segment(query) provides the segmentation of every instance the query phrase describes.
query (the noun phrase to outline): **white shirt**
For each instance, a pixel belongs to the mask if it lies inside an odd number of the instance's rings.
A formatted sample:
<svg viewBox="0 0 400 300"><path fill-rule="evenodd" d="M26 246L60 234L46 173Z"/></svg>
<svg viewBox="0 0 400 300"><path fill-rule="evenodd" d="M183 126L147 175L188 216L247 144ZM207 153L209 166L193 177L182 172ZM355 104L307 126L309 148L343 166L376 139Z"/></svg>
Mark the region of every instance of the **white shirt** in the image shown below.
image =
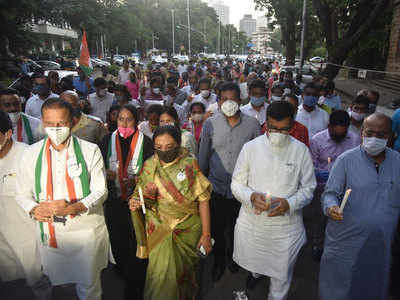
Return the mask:
<svg viewBox="0 0 400 300"><path fill-rule="evenodd" d="M299 105L298 112L295 120L301 123L305 126L307 127L310 140L316 133L317 133L327 128L329 123L329 115L328 113L317 106L316 106L314 110L310 112L307 112L303 107L303 105Z"/></svg>
<svg viewBox="0 0 400 300"><path fill-rule="evenodd" d="M105 224L102 204L107 196L107 189L103 159L98 146L78 138L82 152L88 171L90 187L90 194L79 201L89 210L84 213L73 218L68 216L65 225L61 223L54 223L58 248L50 248L43 245L40 241L39 223L37 221L37 236L39 243L44 274L48 275L53 285L73 283L80 283L90 286L108 264L109 242L108 233ZM35 169L38 156L43 144L43 140L28 147L21 158L17 174L17 182L24 182L19 187L16 197L18 203L28 214L36 204L35 197ZM67 150L57 151L50 146L53 189L53 196L54 200L69 199L65 177L66 170ZM68 153L73 153L73 144L69 143Z"/></svg>
<svg viewBox="0 0 400 300"><path fill-rule="evenodd" d="M266 102L264 105L260 110L260 111L255 110L251 104L252 103L248 103L248 104L241 107L241 109L242 113L246 114L257 119L259 121L260 125L263 125L265 123L266 119L266 110L268 106L268 105Z"/></svg>
<svg viewBox="0 0 400 300"><path fill-rule="evenodd" d="M132 72L135 73L134 69L128 68L127 72L123 67L119 70L118 75L118 83L124 85L125 85L126 81L128 81L130 76L128 75Z"/></svg>
<svg viewBox="0 0 400 300"><path fill-rule="evenodd" d="M179 64L177 68L177 69L181 77L183 75L181 74L187 71L187 67L188 66Z"/></svg>
<svg viewBox="0 0 400 300"><path fill-rule="evenodd" d="M209 97L206 99L201 96L201 94L196 95L191 102L188 102L187 100L183 103L183 107L185 107L186 111L189 111L192 103L199 102L203 103L205 105L206 111L210 111L210 106L217 103L217 98L216 94L212 93L211 93Z"/></svg>
<svg viewBox="0 0 400 300"><path fill-rule="evenodd" d="M287 145L278 149L272 147L266 135L262 135L244 145L238 157L232 177L231 189L234 196L242 204L235 228L234 250L233 259L241 266L249 271L265 275L282 280L287 280L298 253L306 239L302 216L302 208L310 203L316 186L313 163L310 152L304 144L289 136L289 141ZM279 197L287 200L290 208L283 216L269 217L267 212L256 215L250 199L252 192L270 193L272 197Z"/></svg>
<svg viewBox="0 0 400 300"><path fill-rule="evenodd" d="M36 240L36 232L35 223L16 202L16 193L20 186L18 183L16 175L19 161L23 156L24 152L28 146L25 144L14 141L10 151L0 161L0 264L0 278L4 281L9 281L17 279L26 278L29 285L36 283L42 277L39 249Z"/></svg>
<svg viewBox="0 0 400 300"><path fill-rule="evenodd" d="M241 82L239 86L240 90L240 99L243 100L248 98L248 95L247 82L243 82L242 84Z"/></svg>
<svg viewBox="0 0 400 300"><path fill-rule="evenodd" d="M35 118L29 115L25 114L21 112L27 119L30 125L30 126L32 133L33 143L37 142L38 141L44 137L45 133L40 119ZM29 143L28 136L25 130L25 127L23 121L22 124L22 141L19 141L29 145ZM17 122L12 124L13 126L13 138L16 142L17 141L18 135L18 120Z"/></svg>
<svg viewBox="0 0 400 300"><path fill-rule="evenodd" d="M109 110L112 105L114 98L114 94L107 92L105 96L101 98L97 96L96 92L89 95L88 100L91 106L91 114L96 117L100 118L102 122L106 122L106 117Z"/></svg>
<svg viewBox="0 0 400 300"><path fill-rule="evenodd" d="M34 94L33 96L28 99L25 109L25 113L35 118L40 119L41 119L41 110L43 103L48 99L53 98L57 98L60 96L51 92L49 96L44 100L42 100L39 96Z"/></svg>
<svg viewBox="0 0 400 300"><path fill-rule="evenodd" d="M194 91L192 90L190 85L187 85L180 89L181 91L187 93L185 94L190 95L194 94Z"/></svg>

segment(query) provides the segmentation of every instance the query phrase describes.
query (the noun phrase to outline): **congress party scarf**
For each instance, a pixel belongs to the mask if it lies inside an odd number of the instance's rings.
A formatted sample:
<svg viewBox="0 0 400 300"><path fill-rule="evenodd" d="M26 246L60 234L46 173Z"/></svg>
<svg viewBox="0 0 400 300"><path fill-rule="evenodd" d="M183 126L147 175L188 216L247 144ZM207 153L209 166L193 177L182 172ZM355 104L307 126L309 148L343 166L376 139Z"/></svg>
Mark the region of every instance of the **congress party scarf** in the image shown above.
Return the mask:
<svg viewBox="0 0 400 300"><path fill-rule="evenodd" d="M143 165L143 143L144 137L143 133L136 129L136 131L133 135L128 156L125 161L125 166L123 162L120 141L118 137L118 130L114 131L111 136L108 148L106 164L107 169L113 170L118 174L118 178L115 182L117 191L121 193L121 199L126 200L129 195L127 195L127 188L123 181L124 178L128 178L128 175L138 175Z"/></svg>
<svg viewBox="0 0 400 300"><path fill-rule="evenodd" d="M79 199L87 197L90 192L89 177L87 167L78 141L76 137L72 136L67 151L67 162L65 174L65 178L68 192L68 200L70 203L74 203ZM43 142L43 144L36 163L35 172L35 193L37 202L44 201L53 201L53 189L50 144L50 140L47 136ZM54 225L53 223L47 222L47 227L43 222L39 222L41 239L43 245L48 246L53 248L57 248L57 244ZM45 197L41 196L42 193Z"/></svg>
<svg viewBox="0 0 400 300"><path fill-rule="evenodd" d="M23 133L22 131L23 129L28 139L28 144L30 145L34 143L33 139L32 130L29 121L25 115L21 113L18 121L17 128L17 141L20 142L24 142L23 139Z"/></svg>

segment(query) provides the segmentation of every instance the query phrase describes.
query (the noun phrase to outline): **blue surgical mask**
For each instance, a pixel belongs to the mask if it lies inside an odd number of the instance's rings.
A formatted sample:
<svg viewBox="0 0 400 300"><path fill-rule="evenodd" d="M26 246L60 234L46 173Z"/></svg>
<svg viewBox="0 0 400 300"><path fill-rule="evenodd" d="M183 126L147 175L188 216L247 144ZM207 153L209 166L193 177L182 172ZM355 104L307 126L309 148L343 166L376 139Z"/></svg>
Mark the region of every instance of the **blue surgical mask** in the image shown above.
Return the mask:
<svg viewBox="0 0 400 300"><path fill-rule="evenodd" d="M313 107L317 104L318 100L318 97L314 96L303 96L303 101L304 105L311 107Z"/></svg>
<svg viewBox="0 0 400 300"><path fill-rule="evenodd" d="M368 154L372 156L376 156L384 151L387 145L387 139L384 139L372 137L363 137L362 146L362 147Z"/></svg>
<svg viewBox="0 0 400 300"><path fill-rule="evenodd" d="M251 104L257 107L262 106L265 102L265 97L257 97L251 96L250 99Z"/></svg>
<svg viewBox="0 0 400 300"><path fill-rule="evenodd" d="M375 104L369 104L369 111L371 114L375 112L377 107L377 105Z"/></svg>

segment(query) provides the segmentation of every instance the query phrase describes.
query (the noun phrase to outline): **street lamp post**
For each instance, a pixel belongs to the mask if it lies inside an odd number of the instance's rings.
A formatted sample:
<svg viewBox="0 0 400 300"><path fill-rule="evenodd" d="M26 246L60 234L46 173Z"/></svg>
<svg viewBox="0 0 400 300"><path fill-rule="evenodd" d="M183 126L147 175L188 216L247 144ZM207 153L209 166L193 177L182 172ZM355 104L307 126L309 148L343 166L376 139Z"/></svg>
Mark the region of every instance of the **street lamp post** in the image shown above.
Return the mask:
<svg viewBox="0 0 400 300"><path fill-rule="evenodd" d="M188 30L188 52L190 58L191 55L191 38L190 21L190 12L189 1L191 0L187 0L187 14Z"/></svg>
<svg viewBox="0 0 400 300"><path fill-rule="evenodd" d="M172 53L173 57L175 54L175 25L174 14L175 10L173 9L171 9L172 21L172 41L173 39Z"/></svg>
<svg viewBox="0 0 400 300"><path fill-rule="evenodd" d="M302 25L301 40L300 57L300 72L301 72L304 62L304 41L305 37L306 15L306 0L303 0L303 11L302 20L303 24Z"/></svg>
<svg viewBox="0 0 400 300"><path fill-rule="evenodd" d="M154 31L152 34L152 48L154 51L155 47L155 40Z"/></svg>

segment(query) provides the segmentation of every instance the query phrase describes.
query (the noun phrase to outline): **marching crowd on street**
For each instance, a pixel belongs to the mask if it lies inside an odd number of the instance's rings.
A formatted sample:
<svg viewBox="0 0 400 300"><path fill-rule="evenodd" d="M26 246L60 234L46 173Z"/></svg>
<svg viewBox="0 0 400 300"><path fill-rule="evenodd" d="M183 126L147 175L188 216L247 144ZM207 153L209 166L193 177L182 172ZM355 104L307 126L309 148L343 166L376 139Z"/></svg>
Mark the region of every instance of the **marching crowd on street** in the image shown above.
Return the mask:
<svg viewBox="0 0 400 300"><path fill-rule="evenodd" d="M278 64L262 60L228 60L154 63L146 70L126 60L116 78L105 72L94 80L81 68L77 77L60 78L58 73L24 75L13 88L1 88L0 96L0 284L23 278L38 300L52 300L52 286L74 284L79 300L100 300L102 296L101 273L111 262L125 283L124 300L186 300L195 298L198 290L198 266L209 253L214 256L211 278L217 283L226 272L249 271L246 285L250 290L264 277L270 277L269 291L264 292L269 300L287 300L297 258L307 239L302 209L310 210L312 216L308 239L312 244L312 258L320 264L318 295L321 300L377 300L400 299L396 291L400 270L399 224L400 207L400 109L391 118L376 111L380 93L372 90L360 90L348 108L336 93L334 82L317 75L306 85L299 74L281 71Z"/></svg>

